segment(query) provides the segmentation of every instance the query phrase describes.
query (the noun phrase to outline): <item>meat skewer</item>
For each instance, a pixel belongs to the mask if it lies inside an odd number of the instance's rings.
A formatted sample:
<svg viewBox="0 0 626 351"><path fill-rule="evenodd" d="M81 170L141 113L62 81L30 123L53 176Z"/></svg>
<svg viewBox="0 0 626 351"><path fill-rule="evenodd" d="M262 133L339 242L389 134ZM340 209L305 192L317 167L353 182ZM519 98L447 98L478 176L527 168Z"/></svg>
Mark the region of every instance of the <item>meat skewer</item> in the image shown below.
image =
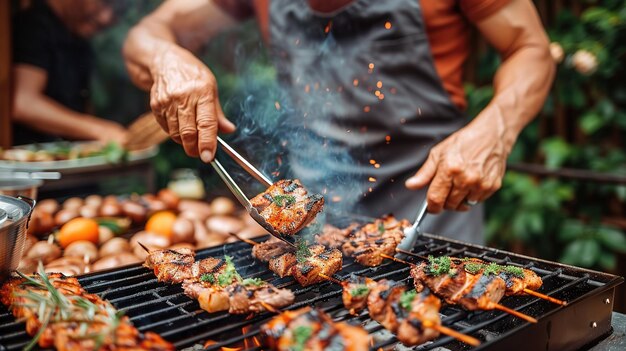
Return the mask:
<svg viewBox="0 0 626 351"><path fill-rule="evenodd" d="M531 323L537 323L537 319L499 304L500 299L504 296L505 288L505 284L502 279L494 275L478 274L474 275L466 273L463 267L453 268L455 273L451 275L446 272L437 276L429 275L424 272L425 263L418 265L390 256L385 255L384 257L391 260L411 266L411 275L413 276L417 290L423 289L426 284L433 292L443 298L447 303L460 305L469 310L485 310L496 309L507 313Z"/></svg>
<svg viewBox="0 0 626 351"><path fill-rule="evenodd" d="M191 250L185 248L176 250L149 250L143 244L139 243L149 254L144 265L153 270L159 281L173 283L181 283L185 294L199 302L201 308L210 313L226 310L233 314L257 313L265 310L274 313L278 312L278 308L286 306L292 303L295 297L289 289L279 289L259 279L243 279L236 270L231 258L227 256L223 259L210 257L195 262L195 253Z"/></svg>
<svg viewBox="0 0 626 351"><path fill-rule="evenodd" d="M505 296L526 294L552 302L552 303L565 306L567 302L555 298L535 291L541 287L543 283L540 277L533 271L525 268L509 266L502 268L502 266L496 266L491 268L496 269L499 276L505 281L506 285ZM471 270L479 271L484 268L488 267L489 263L476 258L464 259L469 261ZM402 249L396 249L397 252L419 258L424 260L428 260L428 258ZM461 260L463 259L450 258L454 260Z"/></svg>
<svg viewBox="0 0 626 351"><path fill-rule="evenodd" d="M334 322L329 315L320 310L309 307L305 307L297 310L283 312L268 322L261 326L261 333L263 334L265 343L273 350L283 351L306 350L314 350L319 351L328 350L365 351L369 350L370 337L362 327L352 325L342 322Z"/></svg>
<svg viewBox="0 0 626 351"><path fill-rule="evenodd" d="M281 277L292 276L300 285L305 286L311 285L323 281L319 274L331 275L342 269L343 259L341 252L336 249L329 249L322 245L313 245L307 246L304 241L299 242L298 248L295 252L287 246L277 241L267 241L263 243L258 243L251 240L241 238L235 234L230 234L253 246L253 256L259 260L268 262L269 268L274 272Z"/></svg>
<svg viewBox="0 0 626 351"><path fill-rule="evenodd" d="M440 300L426 290L419 294L409 293L404 285L397 285L390 281L384 280L377 282L370 278L351 275L348 279L343 281L330 276L322 275L323 278L338 284L343 287L342 298L345 307L349 309L352 314L359 312L367 307L372 318L376 320L388 330L395 333L400 341L409 346L416 345L437 338L439 333L450 336L460 341L473 346L480 346L480 341L472 337L458 332L442 325L439 316ZM402 309L402 305L409 307L408 316ZM427 329L433 329L429 333Z"/></svg>

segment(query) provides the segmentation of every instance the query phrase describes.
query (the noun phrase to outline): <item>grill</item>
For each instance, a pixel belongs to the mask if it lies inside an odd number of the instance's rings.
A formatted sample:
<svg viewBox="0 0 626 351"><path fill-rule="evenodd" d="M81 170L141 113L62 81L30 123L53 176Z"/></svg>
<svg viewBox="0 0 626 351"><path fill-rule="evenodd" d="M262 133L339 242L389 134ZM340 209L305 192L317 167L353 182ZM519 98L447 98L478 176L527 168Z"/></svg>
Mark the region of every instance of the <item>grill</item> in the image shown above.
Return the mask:
<svg viewBox="0 0 626 351"><path fill-rule="evenodd" d="M461 257L476 257L487 261L516 265L534 270L544 281L541 292L569 302L567 306L560 306L529 296L504 297L501 304L537 318L540 323L530 324L499 311L486 311L468 312L453 306L443 307L441 311L443 324L480 339L483 343L474 349L488 350L517 349L523 346L524 350L570 350L590 346L612 333L611 316L615 287L623 282L623 278L607 274L532 258L490 248L459 242L433 235L424 235L418 241L413 252L422 255L447 255ZM82 276L79 280L89 292L98 294L112 302L117 308L125 312L140 331L155 331L179 348L201 349L206 342L206 350L262 350L259 340L259 326L273 316L269 312L253 316L231 315L224 313L210 314L200 309L198 303L184 295L180 286L158 283L152 272L138 265ZM363 325L372 336L372 350L408 350L364 312L357 316L348 315L341 302L341 287L330 282L303 288L289 278L276 278L266 266L252 259L249 244L238 242L199 251L196 257L230 255L242 276L261 278L277 286L291 288L297 297L290 309L314 305L329 313L336 320ZM399 263L389 261L378 267L369 268L358 265L350 259L344 259L344 267L335 277L342 278L354 273L377 279L387 278L405 282L410 286L409 268ZM21 350L30 339L23 323L16 323L14 317L2 306L0 312L0 350ZM472 348L449 337L442 336L434 341L412 348L416 350L467 350Z"/></svg>

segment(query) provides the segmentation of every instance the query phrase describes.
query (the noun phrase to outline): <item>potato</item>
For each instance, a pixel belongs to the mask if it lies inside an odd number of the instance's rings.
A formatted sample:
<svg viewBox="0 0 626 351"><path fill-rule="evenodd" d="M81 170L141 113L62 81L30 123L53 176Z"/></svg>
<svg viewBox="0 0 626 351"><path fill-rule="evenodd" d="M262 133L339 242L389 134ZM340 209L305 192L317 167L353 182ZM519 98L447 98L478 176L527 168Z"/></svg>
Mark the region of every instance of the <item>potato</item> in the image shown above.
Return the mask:
<svg viewBox="0 0 626 351"><path fill-rule="evenodd" d="M99 257L103 257L120 253L125 252L131 252L131 247L127 239L118 237L111 239L103 244L100 248L99 253Z"/></svg>
<svg viewBox="0 0 626 351"><path fill-rule="evenodd" d="M82 259L88 262L95 262L98 258L98 249L95 244L89 241L84 240L80 240L71 243L65 248L63 253L64 257L77 257Z"/></svg>
<svg viewBox="0 0 626 351"><path fill-rule="evenodd" d="M47 241L39 241L33 245L27 253L26 257L31 259L40 260L45 264L58 258L61 257L61 251L60 247L55 244L48 243Z"/></svg>
<svg viewBox="0 0 626 351"><path fill-rule="evenodd" d="M136 263L142 262L142 260L134 255L128 252L121 252L116 254L115 254L102 257L102 258L94 263L91 267L91 271L98 271L102 270L115 268Z"/></svg>
<svg viewBox="0 0 626 351"><path fill-rule="evenodd" d="M99 211L99 215L105 217L116 217L121 215L122 211L121 206L117 203L107 202L102 204Z"/></svg>
<svg viewBox="0 0 626 351"><path fill-rule="evenodd" d="M178 207L180 200L180 199L176 193L169 189L163 189L158 192L157 197L166 205L168 209L172 210L176 210Z"/></svg>
<svg viewBox="0 0 626 351"><path fill-rule="evenodd" d="M79 215L78 210L74 209L63 209L59 211L58 211L54 217L54 221L56 226L60 226L64 224L72 219L79 217Z"/></svg>
<svg viewBox="0 0 626 351"><path fill-rule="evenodd" d="M235 211L236 207L234 203L231 199L224 197L216 197L211 203L211 211L213 215L232 215Z"/></svg>
<svg viewBox="0 0 626 351"><path fill-rule="evenodd" d="M113 231L113 230L106 226L102 225L101 224L98 228L98 243L101 245L107 242L116 236Z"/></svg>
<svg viewBox="0 0 626 351"><path fill-rule="evenodd" d="M37 210L52 214L56 213L60 208L60 204L54 199L46 199L38 202L35 208Z"/></svg>
<svg viewBox="0 0 626 351"><path fill-rule="evenodd" d="M90 195L86 197L84 201L85 205L91 206L97 208L101 206L103 202L103 200L102 196L98 195Z"/></svg>
<svg viewBox="0 0 626 351"><path fill-rule="evenodd" d="M135 256L144 261L148 254L138 243L142 244L151 250L168 248L171 244L170 240L167 237L154 233L142 231L137 233L131 238L130 243L132 249Z"/></svg>
<svg viewBox="0 0 626 351"><path fill-rule="evenodd" d="M210 231L225 234L231 233L236 233L243 229L243 222L235 217L225 216L213 216L208 218L206 222L207 229Z"/></svg>
<svg viewBox="0 0 626 351"><path fill-rule="evenodd" d="M122 205L122 211L124 215L128 217L135 223L144 223L147 218L147 209L142 205L136 202L132 201L125 201Z"/></svg>
<svg viewBox="0 0 626 351"><path fill-rule="evenodd" d="M68 199L63 202L63 208L65 209L74 210L78 211L81 206L83 206L84 202L81 198L75 197L73 197Z"/></svg>
<svg viewBox="0 0 626 351"><path fill-rule="evenodd" d="M194 214L198 218L202 220L206 220L211 214L211 206L207 203L202 201L182 199L178 206L178 210L182 213L189 212Z"/></svg>
<svg viewBox="0 0 626 351"><path fill-rule="evenodd" d="M178 217L173 224L172 229L171 240L172 244L183 243L190 243L194 242L194 225L192 221L186 218Z"/></svg>

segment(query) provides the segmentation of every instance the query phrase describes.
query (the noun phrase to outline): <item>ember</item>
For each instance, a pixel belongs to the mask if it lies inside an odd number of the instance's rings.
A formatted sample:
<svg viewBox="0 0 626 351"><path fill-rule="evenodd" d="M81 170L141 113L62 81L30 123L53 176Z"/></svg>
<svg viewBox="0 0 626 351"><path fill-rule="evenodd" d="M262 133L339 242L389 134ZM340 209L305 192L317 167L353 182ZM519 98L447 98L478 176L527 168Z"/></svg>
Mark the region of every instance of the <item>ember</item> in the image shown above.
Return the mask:
<svg viewBox="0 0 626 351"><path fill-rule="evenodd" d="M370 182L376 182L376 178L372 177L369 177L368 180Z"/></svg>
<svg viewBox="0 0 626 351"><path fill-rule="evenodd" d="M385 29L387 29L388 30L392 28L392 26L391 22L387 21L385 24Z"/></svg>
<svg viewBox="0 0 626 351"><path fill-rule="evenodd" d="M276 110L280 110L281 107L279 102L277 100L274 105L275 105Z"/></svg>
<svg viewBox="0 0 626 351"><path fill-rule="evenodd" d="M359 80L358 79L354 79L353 81L353 85L356 86L360 85L359 84Z"/></svg>
<svg viewBox="0 0 626 351"><path fill-rule="evenodd" d="M377 88L381 89L383 85L382 82L383 81L378 81L377 84Z"/></svg>
<svg viewBox="0 0 626 351"><path fill-rule="evenodd" d="M363 111L367 113L368 112L370 112L370 107L368 106L364 106Z"/></svg>

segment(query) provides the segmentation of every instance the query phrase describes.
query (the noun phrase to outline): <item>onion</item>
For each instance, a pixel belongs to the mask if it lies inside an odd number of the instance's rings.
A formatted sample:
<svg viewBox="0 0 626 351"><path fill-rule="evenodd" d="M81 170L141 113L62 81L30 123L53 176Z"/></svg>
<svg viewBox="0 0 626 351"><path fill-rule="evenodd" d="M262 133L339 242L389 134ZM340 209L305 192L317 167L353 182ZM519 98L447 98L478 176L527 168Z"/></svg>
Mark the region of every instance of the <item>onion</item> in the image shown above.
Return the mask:
<svg viewBox="0 0 626 351"><path fill-rule="evenodd" d="M131 252L131 247L127 239L118 237L117 237L108 241L101 246L99 252L99 256L102 257L113 255L124 252Z"/></svg>
<svg viewBox="0 0 626 351"><path fill-rule="evenodd" d="M231 199L224 197L216 197L211 203L211 211L213 215L230 215L234 213L236 207L234 203Z"/></svg>
<svg viewBox="0 0 626 351"><path fill-rule="evenodd" d="M243 225L242 221L236 218L228 216L213 216L206 220L206 225L209 231L220 233L227 235L229 233L236 233L243 229Z"/></svg>
<svg viewBox="0 0 626 351"><path fill-rule="evenodd" d="M27 253L26 257L31 259L40 260L45 264L60 257L61 257L61 249L57 245L49 243L46 241L39 241L33 245Z"/></svg>
<svg viewBox="0 0 626 351"><path fill-rule="evenodd" d="M92 262L98 260L98 249L95 244L89 241L83 240L79 240L69 244L64 250L63 256L68 257L77 257L85 260L88 262Z"/></svg>
<svg viewBox="0 0 626 351"><path fill-rule="evenodd" d="M186 218L178 217L173 224L172 229L171 240L172 244L181 243L189 243L194 242L194 225L192 221Z"/></svg>

